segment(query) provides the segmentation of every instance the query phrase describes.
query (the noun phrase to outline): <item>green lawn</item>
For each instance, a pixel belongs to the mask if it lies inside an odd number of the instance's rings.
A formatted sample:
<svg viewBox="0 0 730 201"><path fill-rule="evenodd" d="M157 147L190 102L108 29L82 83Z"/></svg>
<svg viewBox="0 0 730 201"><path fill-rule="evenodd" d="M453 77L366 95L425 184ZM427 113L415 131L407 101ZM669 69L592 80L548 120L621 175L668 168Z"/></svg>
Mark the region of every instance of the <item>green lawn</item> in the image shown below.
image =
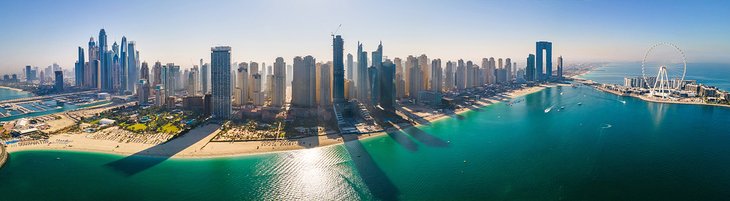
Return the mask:
<svg viewBox="0 0 730 201"><path fill-rule="evenodd" d="M180 128L176 126L171 123L168 123L161 127L161 132L166 133L176 133L180 131Z"/></svg>
<svg viewBox="0 0 730 201"><path fill-rule="evenodd" d="M137 132L139 131L143 131L147 129L147 126L144 124L138 123L127 127L127 129Z"/></svg>

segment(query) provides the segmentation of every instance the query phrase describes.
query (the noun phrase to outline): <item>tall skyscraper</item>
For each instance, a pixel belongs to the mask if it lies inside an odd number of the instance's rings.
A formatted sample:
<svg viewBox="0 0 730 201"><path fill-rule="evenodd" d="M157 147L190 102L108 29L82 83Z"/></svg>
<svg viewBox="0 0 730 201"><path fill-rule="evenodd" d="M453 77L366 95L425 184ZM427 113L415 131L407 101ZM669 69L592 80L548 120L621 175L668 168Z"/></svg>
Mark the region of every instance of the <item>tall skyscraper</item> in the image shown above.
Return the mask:
<svg viewBox="0 0 730 201"><path fill-rule="evenodd" d="M211 61L212 87L212 117L220 119L225 119L230 118L231 110L231 91L230 84L231 60L230 56L231 52L231 48L227 46L218 46L211 48Z"/></svg>
<svg viewBox="0 0 730 201"><path fill-rule="evenodd" d="M369 102L369 83L367 78L368 76L368 71L367 53L363 51L362 44L358 42L357 55L358 53L358 64L356 85L358 89L357 90L357 99L361 102Z"/></svg>
<svg viewBox="0 0 730 201"><path fill-rule="evenodd" d="M380 79L380 86L379 105L385 110L389 111L393 111L394 109L396 91L395 90L396 85L395 84L395 64L390 61L391 60L386 60L380 67L380 71L379 75Z"/></svg>
<svg viewBox="0 0 730 201"><path fill-rule="evenodd" d="M418 59L412 56L409 56L406 62L408 63L409 73L409 93L408 93L410 98L413 99L417 99L418 95L418 94L422 89L422 80L423 76L422 75L422 71L418 63Z"/></svg>
<svg viewBox="0 0 730 201"><path fill-rule="evenodd" d="M374 69L369 71L370 91L370 99L373 104L378 103L380 98L381 92L381 86L382 82L380 81L381 77L380 72L381 74L381 70L383 59L383 48L382 42L378 45L378 49L372 53L372 64L371 68Z"/></svg>
<svg viewBox="0 0 730 201"><path fill-rule="evenodd" d="M506 58L505 61L505 68L507 72L507 81L511 81L514 76L513 75L512 62L510 58Z"/></svg>
<svg viewBox="0 0 730 201"><path fill-rule="evenodd" d="M443 90L442 83L442 73L441 60L439 59L434 59L433 61L432 59L431 74L431 91L433 91L439 93Z"/></svg>
<svg viewBox="0 0 730 201"><path fill-rule="evenodd" d="M199 79L199 67L195 64L192 69L188 72L187 79L187 85L186 87L188 96L197 96L199 83L198 85Z"/></svg>
<svg viewBox="0 0 730 201"><path fill-rule="evenodd" d="M120 89L122 93L129 90L129 89L133 88L136 83L137 79L130 79L129 74L129 65L128 52L127 40L125 36L123 36L122 39L121 43L120 60L119 77L120 81ZM134 52L132 52L130 56L134 56Z"/></svg>
<svg viewBox="0 0 730 201"><path fill-rule="evenodd" d="M461 90L467 88L467 82L466 78L467 74L466 67L464 61L461 59L459 59L457 63L457 67L455 76L456 84L456 88Z"/></svg>
<svg viewBox="0 0 730 201"><path fill-rule="evenodd" d="M454 89L455 88L454 75L454 63L451 61L447 61L446 65L445 74L445 87L447 91L450 91Z"/></svg>
<svg viewBox="0 0 730 201"><path fill-rule="evenodd" d="M295 57L293 63L293 70L295 75L292 82L292 105L299 107L312 107L316 106L316 90L317 92L316 83L316 60L311 56L307 56L303 58L299 57Z"/></svg>
<svg viewBox="0 0 730 201"><path fill-rule="evenodd" d="M148 64L147 62L143 62L140 69L140 79L147 80L149 81L150 80L150 76L149 73L150 73Z"/></svg>
<svg viewBox="0 0 730 201"><path fill-rule="evenodd" d="M430 68L429 61L428 57L424 54L423 54L418 57L418 62L419 68L422 74L421 82L422 86L421 85L421 90L426 90L430 89Z"/></svg>
<svg viewBox="0 0 730 201"><path fill-rule="evenodd" d="M54 90L57 92L61 92L63 91L64 83L63 72L61 71L54 71L55 82L54 86Z"/></svg>
<svg viewBox="0 0 730 201"><path fill-rule="evenodd" d="M537 41L536 44L536 70L537 80L542 81L550 80L552 75L552 43L547 41ZM543 64L543 60L545 60L544 66Z"/></svg>
<svg viewBox="0 0 730 201"><path fill-rule="evenodd" d="M404 77L405 79L403 64L401 59L396 57L397 58L394 58L393 62L395 66L395 79L396 99L404 98L406 93L405 92L405 84Z"/></svg>
<svg viewBox="0 0 730 201"><path fill-rule="evenodd" d="M320 67L320 72L317 80L319 81L319 86L318 88L320 93L319 94L319 106L323 107L328 106L332 103L332 99L331 98L334 93L332 92L331 83L331 67L330 63L325 63L327 64L321 64ZM344 96L344 92L343 90L343 94Z"/></svg>
<svg viewBox="0 0 730 201"><path fill-rule="evenodd" d="M130 41L127 45L127 55L128 53L127 60L127 85L126 90L133 93L135 92L135 84L134 84L139 78L138 72L137 68L139 67L137 63L138 63L139 58L136 49L136 44L134 41Z"/></svg>
<svg viewBox="0 0 730 201"><path fill-rule="evenodd" d="M562 56L559 56L557 62L558 62L557 67L557 74L556 76L558 80L562 80L563 78L563 60Z"/></svg>
<svg viewBox="0 0 730 201"><path fill-rule="evenodd" d="M529 54L527 58L527 63L525 75L525 79L528 81L536 81L535 56L534 54Z"/></svg>
<svg viewBox="0 0 730 201"><path fill-rule="evenodd" d="M345 103L344 92L344 86L345 88L344 81L344 62L343 58L344 54L343 49L344 42L341 35L336 35L333 39L333 67L332 65L333 71L333 97L334 103Z"/></svg>
<svg viewBox="0 0 730 201"><path fill-rule="evenodd" d="M111 91L112 86L111 84L112 78L110 73L111 69L111 61L109 61L111 58L111 54L107 48L107 36L105 30L101 29L99 34L98 43L99 51L98 49L99 57L100 68L99 75L100 73L99 80L101 84L99 87L103 90L106 91Z"/></svg>
<svg viewBox="0 0 730 201"><path fill-rule="evenodd" d="M282 107L286 99L286 92L285 94L286 86L285 82L286 78L286 64L282 57L277 57L274 64L273 81L273 91L272 89L273 94L272 101L271 105L275 107Z"/></svg>
<svg viewBox="0 0 730 201"><path fill-rule="evenodd" d="M201 90L203 94L207 94L209 91L208 92L209 84L209 76L210 78L209 68L208 64L203 64L203 59L200 59L201 73Z"/></svg>
<svg viewBox="0 0 730 201"><path fill-rule="evenodd" d="M84 85L85 62L84 55L84 50L82 47L78 47L78 59L76 63L75 64L74 72L75 86L80 87Z"/></svg>
<svg viewBox="0 0 730 201"><path fill-rule="evenodd" d="M85 65L84 78L85 83L85 87L90 88L99 88L99 82L100 56L98 47L95 42L93 37L91 37L88 46L88 61Z"/></svg>
<svg viewBox="0 0 730 201"><path fill-rule="evenodd" d="M236 94L235 98L237 105L243 105L247 104L249 100L248 94L248 79L249 75L248 70L248 63L244 62L240 62L238 66L237 73L237 77L236 75L237 81Z"/></svg>
<svg viewBox="0 0 730 201"><path fill-rule="evenodd" d="M347 77L345 77L349 80L353 80L354 69L353 68L354 66L353 55L349 53L347 55L347 71Z"/></svg>

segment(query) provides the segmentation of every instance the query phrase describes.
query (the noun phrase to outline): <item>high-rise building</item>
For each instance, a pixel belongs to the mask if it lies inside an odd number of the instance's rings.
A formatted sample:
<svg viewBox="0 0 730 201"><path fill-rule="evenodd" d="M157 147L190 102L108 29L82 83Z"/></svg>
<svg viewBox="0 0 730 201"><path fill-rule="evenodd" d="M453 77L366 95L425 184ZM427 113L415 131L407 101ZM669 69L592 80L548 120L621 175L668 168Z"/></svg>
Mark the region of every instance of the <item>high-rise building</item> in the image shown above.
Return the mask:
<svg viewBox="0 0 730 201"><path fill-rule="evenodd" d="M472 61L467 61L465 71L466 69L465 77L466 81L466 88L470 88L475 86L474 73L473 75L474 70L474 66Z"/></svg>
<svg viewBox="0 0 730 201"><path fill-rule="evenodd" d="M112 91L112 83L111 68L112 62L110 61L112 57L112 53L107 49L107 36L105 30L101 28L99 35L98 43L99 51L98 49L99 56L100 70L99 74L100 86L101 90L106 91Z"/></svg>
<svg viewBox="0 0 730 201"><path fill-rule="evenodd" d="M434 59L433 61L432 59L431 74L431 91L437 92L439 93L443 90L442 83L442 73L441 60L439 59Z"/></svg>
<svg viewBox="0 0 730 201"><path fill-rule="evenodd" d="M76 63L75 64L74 72L75 86L80 87L84 86L85 61L84 56L84 50L82 47L78 47L78 59Z"/></svg>
<svg viewBox="0 0 730 201"><path fill-rule="evenodd" d="M231 52L231 48L227 46L219 46L211 48L211 56L212 92L212 108L211 113L214 118L225 119L230 118L231 112L231 90L230 86L231 58L230 59Z"/></svg>
<svg viewBox="0 0 730 201"><path fill-rule="evenodd" d="M332 75L330 62L325 64L321 64L320 67L319 74L317 79L319 83L319 87L317 88L319 91L319 106L323 107L332 104L332 94L333 96L331 85L332 80L331 75ZM343 93L344 96L344 90Z"/></svg>
<svg viewBox="0 0 730 201"><path fill-rule="evenodd" d="M203 59L200 59L201 73L201 90L203 94L207 94L209 91L209 80L210 76L209 69L209 65L207 64L203 64Z"/></svg>
<svg viewBox="0 0 730 201"><path fill-rule="evenodd" d="M263 106L264 102L264 93L262 87L262 76L260 73L256 73L251 76L253 85L252 87L253 91L251 99L252 99L254 105L257 106Z"/></svg>
<svg viewBox="0 0 730 201"><path fill-rule="evenodd" d="M461 59L459 59L457 63L457 67L455 76L456 84L456 88L461 90L462 89L466 89L467 87L467 82L466 78L467 76L467 72L465 64L463 60Z"/></svg>
<svg viewBox="0 0 730 201"><path fill-rule="evenodd" d="M259 72L258 63L254 62L250 62L249 69L249 82L248 86L249 88L248 92L248 96L252 101L256 98L255 96L261 92L261 89L255 89L255 86L259 86L262 84L260 83L254 83L257 82L261 82L260 74ZM259 78L257 79L254 78L255 75L259 75Z"/></svg>
<svg viewBox="0 0 730 201"><path fill-rule="evenodd" d="M311 56L307 56L303 58L299 57L295 57L293 63L293 70L295 75L292 82L292 105L299 107L312 107L316 106L317 89L316 86L316 60Z"/></svg>
<svg viewBox="0 0 730 201"><path fill-rule="evenodd" d="M513 75L512 62L510 58L506 58L505 61L505 68L507 72L507 81L511 81L514 76Z"/></svg>
<svg viewBox="0 0 730 201"><path fill-rule="evenodd" d="M90 88L98 88L100 83L99 78L100 66L100 56L98 47L95 42L93 37L91 37L88 46L88 61L85 65L84 78L85 83L85 87Z"/></svg>
<svg viewBox="0 0 730 201"><path fill-rule="evenodd" d="M333 39L333 67L332 65L333 71L333 97L334 103L345 103L344 92L344 81L345 77L344 72L344 59L343 61L344 52L343 45L344 47L344 42L341 35L336 35Z"/></svg>
<svg viewBox="0 0 730 201"><path fill-rule="evenodd" d="M28 64L25 68L25 77L27 82L31 82L33 78L32 73L32 67L29 65Z"/></svg>
<svg viewBox="0 0 730 201"><path fill-rule="evenodd" d="M188 96L197 96L198 89L199 83L198 85L199 79L199 67L195 64L192 69L188 72L187 79L187 85L186 87Z"/></svg>
<svg viewBox="0 0 730 201"><path fill-rule="evenodd" d="M63 72L61 71L54 71L55 82L54 86L54 90L57 92L63 92L64 88L63 90L64 85Z"/></svg>
<svg viewBox="0 0 730 201"><path fill-rule="evenodd" d="M274 64L273 81L273 94L272 101L271 105L275 107L279 107L283 106L286 99L286 82L285 84L286 76L286 64L282 57L277 57Z"/></svg>
<svg viewBox="0 0 730 201"><path fill-rule="evenodd" d="M393 111L394 109L396 91L395 90L395 64L390 61L391 60L387 60L381 65L379 74L380 80L380 86L379 105L385 110L389 111Z"/></svg>
<svg viewBox="0 0 730 201"><path fill-rule="evenodd" d="M150 74L148 63L143 61L140 70L140 79L147 80L148 80L149 82L150 78L149 72Z"/></svg>
<svg viewBox="0 0 730 201"><path fill-rule="evenodd" d="M557 74L556 76L558 80L562 80L563 78L563 60L562 56L559 56L557 62L558 62L557 67Z"/></svg>
<svg viewBox="0 0 730 201"><path fill-rule="evenodd" d="M451 61L447 61L446 65L445 74L445 80L444 85L446 90L449 91L453 90L455 88L454 73L455 75L454 68L454 63Z"/></svg>
<svg viewBox="0 0 730 201"><path fill-rule="evenodd" d="M540 81L550 80L552 75L552 43L547 41L537 41L536 44L536 75L537 75L536 79ZM543 60L546 62L543 64Z"/></svg>
<svg viewBox="0 0 730 201"><path fill-rule="evenodd" d="M358 42L358 61L356 85L357 89L357 94L356 96L359 102L365 102L369 101L369 88L368 75L368 71L367 53L363 51L362 44Z"/></svg>
<svg viewBox="0 0 730 201"><path fill-rule="evenodd" d="M127 65L126 69L127 77L127 84L126 91L133 93L136 91L134 82L138 81L140 76L138 72L138 68L139 56L137 51L136 50L136 44L134 41L130 41L127 45Z"/></svg>
<svg viewBox="0 0 730 201"><path fill-rule="evenodd" d="M409 56L406 61L408 65L407 65L409 69L409 85L409 93L408 93L410 98L413 99L417 99L418 95L418 94L422 89L422 72L419 65L418 64L418 59L412 56Z"/></svg>
<svg viewBox="0 0 730 201"><path fill-rule="evenodd" d="M346 60L347 67L346 71L347 75L346 79L351 80L353 80L354 69L353 64L354 66L353 55L349 53L347 55L347 62Z"/></svg>
<svg viewBox="0 0 730 201"><path fill-rule="evenodd" d="M129 71L129 67L128 63L129 59L127 58L128 54L127 38L124 35L121 42L120 57L119 65L120 63L119 69L120 91L122 93L129 90L130 88L134 88L134 86L136 83L137 79L132 79L128 76ZM130 56L134 56L134 55L133 51Z"/></svg>
<svg viewBox="0 0 730 201"><path fill-rule="evenodd" d="M533 54L529 54L527 58L527 65L525 71L525 79L528 81L535 81L536 79L535 60L535 55Z"/></svg>
<svg viewBox="0 0 730 201"><path fill-rule="evenodd" d="M369 70L370 94L370 101L374 104L380 102L381 86L382 82L380 81L381 77L380 72L381 74L381 70L383 59L383 52L382 41L378 47L377 51L372 52L372 62L371 70Z"/></svg>
<svg viewBox="0 0 730 201"><path fill-rule="evenodd" d="M405 76L402 60L401 59L396 57L397 58L394 58L393 62L395 66L395 81L396 99L404 98L406 93L405 90L405 84L404 80Z"/></svg>
<svg viewBox="0 0 730 201"><path fill-rule="evenodd" d="M248 95L248 63L244 62L240 62L238 66L236 79L237 87L236 86L235 101L236 105L243 105L247 104L249 100Z"/></svg>
<svg viewBox="0 0 730 201"><path fill-rule="evenodd" d="M422 86L421 85L421 90L426 90L430 89L430 75L431 77L430 70L430 66L428 57L424 54L423 54L418 57L418 62L419 68L422 74L421 82Z"/></svg>
<svg viewBox="0 0 730 201"><path fill-rule="evenodd" d="M149 83L147 79L139 79L137 85L137 95L138 101L140 105L146 105L148 102L150 95L150 88ZM143 62L143 66L147 65Z"/></svg>

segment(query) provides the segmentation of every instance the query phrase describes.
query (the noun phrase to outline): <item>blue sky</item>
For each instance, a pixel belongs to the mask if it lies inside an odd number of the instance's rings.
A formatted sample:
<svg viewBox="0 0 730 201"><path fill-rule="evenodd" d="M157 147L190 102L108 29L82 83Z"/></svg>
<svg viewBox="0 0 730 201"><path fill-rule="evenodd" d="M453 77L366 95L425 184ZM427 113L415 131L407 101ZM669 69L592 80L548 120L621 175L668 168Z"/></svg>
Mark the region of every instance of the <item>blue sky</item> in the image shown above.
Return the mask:
<svg viewBox="0 0 730 201"><path fill-rule="evenodd" d="M66 68L71 68L76 59L76 47L85 47L90 37L97 37L100 28L105 28L110 42L119 41L123 35L136 43L143 61L175 62L187 68L200 59L209 60L211 45L231 45L234 61L254 61L272 63L276 57L283 56L288 64L295 55L312 55L320 61L331 60L331 33L341 24L340 32L345 40L345 53L355 52L356 41L362 41L367 52L375 49L379 40L383 42L385 55L391 58L426 53L430 58L478 60L483 57L509 57L523 65L527 54L534 52L535 41L548 40L553 42L555 56L563 55L567 62L608 61L639 61L649 46L657 42L671 42L683 48L690 62L717 62L730 63L730 1L615 1L588 0L584 1L555 0L536 1L487 1L375 0L363 1L327 0L295 1L291 0L211 1L196 0L112 1L2 0L0 4L0 73L19 72L22 66L29 65L44 67L56 62Z"/></svg>

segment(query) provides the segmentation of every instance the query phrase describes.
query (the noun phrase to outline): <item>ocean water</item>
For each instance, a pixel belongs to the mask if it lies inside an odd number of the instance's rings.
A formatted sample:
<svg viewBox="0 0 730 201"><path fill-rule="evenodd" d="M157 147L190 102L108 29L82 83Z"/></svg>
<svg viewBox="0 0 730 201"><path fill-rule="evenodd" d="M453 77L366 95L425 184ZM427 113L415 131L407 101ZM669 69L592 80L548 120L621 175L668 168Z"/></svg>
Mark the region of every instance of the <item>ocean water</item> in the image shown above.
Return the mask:
<svg viewBox="0 0 730 201"><path fill-rule="evenodd" d="M685 80L696 80L702 84L719 87L718 88L726 91L730 91L730 64L716 63L688 63L686 71ZM642 76L641 62L628 62L626 63L610 63L603 66L599 67L590 73L580 77L592 80L601 83L624 84L624 77L633 77ZM650 69L647 70L647 74L655 77L658 70ZM670 72L669 75L676 75L681 74L678 72Z"/></svg>
<svg viewBox="0 0 730 201"><path fill-rule="evenodd" d="M515 99L513 105L501 102L424 126L360 141L348 139L345 144L304 150L236 157L205 159L172 159L62 151L24 151L11 154L10 160L0 171L0 194L3 200L320 200L726 200L730 195L730 108L692 105L677 105L652 103L629 97L621 97L581 86L576 88L556 87Z"/></svg>

